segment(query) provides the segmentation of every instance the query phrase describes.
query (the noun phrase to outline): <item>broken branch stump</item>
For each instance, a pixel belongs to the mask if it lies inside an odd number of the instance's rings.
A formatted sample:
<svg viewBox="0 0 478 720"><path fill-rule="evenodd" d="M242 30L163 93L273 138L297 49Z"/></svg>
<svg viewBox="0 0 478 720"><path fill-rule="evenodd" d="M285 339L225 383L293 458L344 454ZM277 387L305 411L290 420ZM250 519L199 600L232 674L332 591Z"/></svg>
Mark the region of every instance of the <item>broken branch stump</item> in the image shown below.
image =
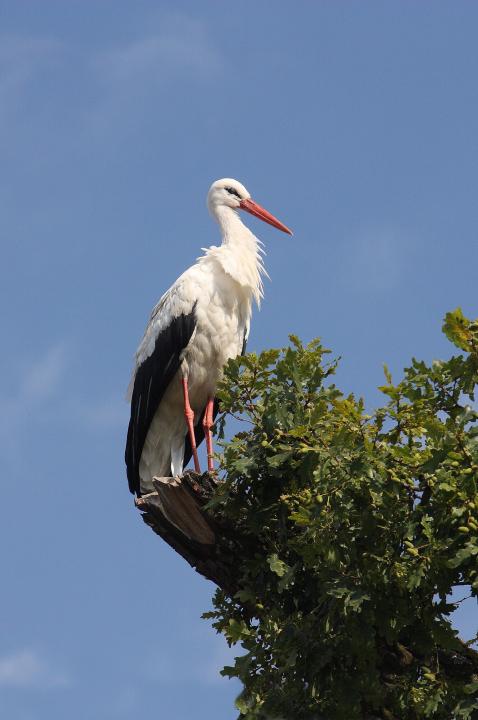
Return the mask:
<svg viewBox="0 0 478 720"><path fill-rule="evenodd" d="M238 539L232 528L207 511L205 507L213 495L218 483L214 475L207 473L199 474L188 470L182 477L158 477L153 480L155 491L135 500L135 504L142 514L143 521L177 552L199 573L233 595L237 590L235 567L237 563Z"/></svg>

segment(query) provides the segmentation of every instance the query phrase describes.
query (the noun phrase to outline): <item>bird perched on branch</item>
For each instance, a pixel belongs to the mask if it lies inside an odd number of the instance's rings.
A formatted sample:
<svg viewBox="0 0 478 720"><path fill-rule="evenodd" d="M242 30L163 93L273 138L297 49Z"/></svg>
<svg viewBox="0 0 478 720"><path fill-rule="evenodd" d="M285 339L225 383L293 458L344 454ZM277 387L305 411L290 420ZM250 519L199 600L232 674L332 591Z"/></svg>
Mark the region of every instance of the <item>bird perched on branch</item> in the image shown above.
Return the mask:
<svg viewBox="0 0 478 720"><path fill-rule="evenodd" d="M209 471L214 470L212 435L211 430L217 410L215 399L217 385L226 361L244 352L248 335L253 301L259 304L263 294L262 277L265 273L261 255L261 243L243 223L238 211L244 210L288 234L292 234L288 228L253 200L244 186L235 179L222 179L213 183L207 197L208 210L220 226L223 244L204 249L204 255L178 278L154 308L135 357L135 364L129 390L131 401L131 417L128 430L125 457L130 491L140 496L153 490L152 478L181 475L192 455L196 472L201 472L196 448L205 436Z"/></svg>

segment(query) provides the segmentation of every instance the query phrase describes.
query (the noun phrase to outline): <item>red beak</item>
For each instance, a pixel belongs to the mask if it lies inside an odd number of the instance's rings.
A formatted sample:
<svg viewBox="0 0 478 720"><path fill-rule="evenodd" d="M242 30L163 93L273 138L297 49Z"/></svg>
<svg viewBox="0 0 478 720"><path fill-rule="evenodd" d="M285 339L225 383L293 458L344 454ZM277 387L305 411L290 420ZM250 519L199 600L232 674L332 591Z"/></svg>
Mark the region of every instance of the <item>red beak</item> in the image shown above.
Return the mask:
<svg viewBox="0 0 478 720"><path fill-rule="evenodd" d="M267 223L292 236L292 231L261 206L251 199L242 199L240 202L240 208L259 218Z"/></svg>

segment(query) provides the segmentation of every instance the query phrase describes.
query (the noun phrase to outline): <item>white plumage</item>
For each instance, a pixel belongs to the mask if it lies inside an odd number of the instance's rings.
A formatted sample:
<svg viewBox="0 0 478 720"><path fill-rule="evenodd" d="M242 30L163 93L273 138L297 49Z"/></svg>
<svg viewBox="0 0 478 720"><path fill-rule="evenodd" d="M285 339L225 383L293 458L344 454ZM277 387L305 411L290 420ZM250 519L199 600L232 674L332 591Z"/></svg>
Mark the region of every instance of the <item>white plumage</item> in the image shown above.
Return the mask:
<svg viewBox="0 0 478 720"><path fill-rule="evenodd" d="M136 353L135 364L129 390L132 401L132 410L126 450L126 460L131 490L140 494L152 491L152 477L182 474L185 455L185 445L188 432L182 381L186 381L196 429L189 439L193 447L198 434L199 422L209 401L211 406L223 368L228 359L241 353L248 335L253 301L259 304L263 294L262 277L265 273L261 256L261 243L241 221L238 210L244 209L289 233L288 229L253 201L244 186L236 180L224 179L214 182L208 193L208 208L219 224L222 236L222 245L208 248L195 264L183 273L163 296L153 310L143 338ZM203 427L207 437L211 428ZM212 470L212 456L207 466Z"/></svg>

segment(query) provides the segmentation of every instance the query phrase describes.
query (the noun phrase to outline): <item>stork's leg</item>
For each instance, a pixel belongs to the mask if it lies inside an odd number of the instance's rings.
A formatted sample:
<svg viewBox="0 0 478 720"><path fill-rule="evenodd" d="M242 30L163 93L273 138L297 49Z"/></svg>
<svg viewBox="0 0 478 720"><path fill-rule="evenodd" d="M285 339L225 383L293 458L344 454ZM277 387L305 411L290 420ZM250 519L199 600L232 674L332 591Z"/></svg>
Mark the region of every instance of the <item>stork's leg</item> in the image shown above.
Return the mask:
<svg viewBox="0 0 478 720"><path fill-rule="evenodd" d="M186 418L191 446L194 462L195 472L200 473L201 472L198 458L194 428L194 413L189 403L188 384L187 378L183 376L182 380L184 403L184 413Z"/></svg>
<svg viewBox="0 0 478 720"><path fill-rule="evenodd" d="M208 472L214 471L213 448L212 435L211 431L214 421L213 417L214 407L214 398L209 398L206 407L203 419L203 425L205 436L207 450Z"/></svg>

